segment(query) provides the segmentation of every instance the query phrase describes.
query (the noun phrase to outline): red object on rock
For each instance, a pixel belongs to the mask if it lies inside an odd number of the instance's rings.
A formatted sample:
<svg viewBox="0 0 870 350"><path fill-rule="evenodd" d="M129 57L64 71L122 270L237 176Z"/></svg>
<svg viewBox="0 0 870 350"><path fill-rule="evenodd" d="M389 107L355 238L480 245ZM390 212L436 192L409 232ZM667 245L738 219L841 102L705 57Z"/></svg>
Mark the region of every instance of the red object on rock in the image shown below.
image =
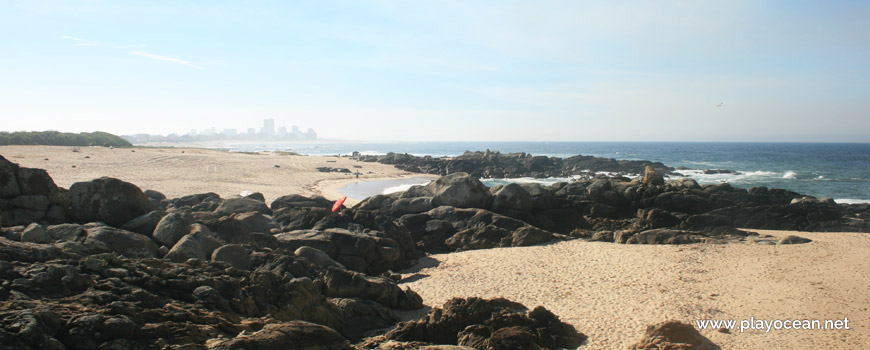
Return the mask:
<svg viewBox="0 0 870 350"><path fill-rule="evenodd" d="M335 203L332 208L332 212L334 212L338 211L347 198L346 196L339 198Z"/></svg>

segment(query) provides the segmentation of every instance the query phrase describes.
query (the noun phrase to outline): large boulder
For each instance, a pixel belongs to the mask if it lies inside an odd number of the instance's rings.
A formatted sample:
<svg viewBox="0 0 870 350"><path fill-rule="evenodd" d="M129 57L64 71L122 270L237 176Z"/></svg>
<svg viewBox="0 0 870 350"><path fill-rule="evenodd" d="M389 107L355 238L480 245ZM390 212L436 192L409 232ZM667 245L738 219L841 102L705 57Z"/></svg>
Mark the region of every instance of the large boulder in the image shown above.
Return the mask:
<svg viewBox="0 0 870 350"><path fill-rule="evenodd" d="M42 169L26 168L18 168L18 182L22 194L29 195L41 195L49 198L53 198L57 192L58 189L53 180L46 171Z"/></svg>
<svg viewBox="0 0 870 350"><path fill-rule="evenodd" d="M17 176L19 167L18 165L9 161L0 154L0 198L12 198L21 194L21 190L19 184Z"/></svg>
<svg viewBox="0 0 870 350"><path fill-rule="evenodd" d="M407 310L418 309L422 307L422 298L415 292L409 289L404 290L391 279L383 277L373 277L362 273L332 268L326 271L323 278L324 284L323 294L329 297L346 298L355 297L368 300L372 300L391 308Z"/></svg>
<svg viewBox="0 0 870 350"><path fill-rule="evenodd" d="M554 314L542 307L538 307L531 311L521 304L501 298L487 300L478 298L460 299L456 298L448 301L442 307L431 310L428 315L420 319L401 323L385 334L384 339L408 342L420 341L435 344L450 344L483 349L504 349L577 348L588 338L572 326L559 320Z"/></svg>
<svg viewBox="0 0 870 350"><path fill-rule="evenodd" d="M624 242L628 244L686 244L697 243L699 241L692 232L672 229L654 229L640 232L632 236Z"/></svg>
<svg viewBox="0 0 870 350"><path fill-rule="evenodd" d="M274 235L278 240L279 247L294 251L303 246L309 246L322 251L338 262L350 269L357 271L377 274L393 268L401 256L397 243L393 239L366 234L352 232L342 229L328 229L323 231L315 230L297 230Z"/></svg>
<svg viewBox="0 0 870 350"><path fill-rule="evenodd" d="M215 249L211 255L211 261L217 261L224 262L240 270L251 270L251 249L239 244L229 244Z"/></svg>
<svg viewBox="0 0 870 350"><path fill-rule="evenodd" d="M246 197L235 197L226 199L213 211L216 213L222 215L230 215L248 212L256 212L263 214L271 215L272 211L264 202Z"/></svg>
<svg viewBox="0 0 870 350"><path fill-rule="evenodd" d="M71 204L70 215L75 222L82 223L100 221L112 226L118 227L131 220L152 210L152 205L146 196L136 185L113 178L103 177L87 182L77 182L70 187L69 192Z"/></svg>
<svg viewBox="0 0 870 350"><path fill-rule="evenodd" d="M312 207L331 208L333 202L321 196L307 197L296 194L288 195L282 196L274 200L270 205L270 207L273 211L281 208L302 207Z"/></svg>
<svg viewBox="0 0 870 350"><path fill-rule="evenodd" d="M294 251L294 255L305 258L311 262L315 264L324 268L331 268L346 269L343 265L339 263L332 259L329 255L318 249L312 247L306 246L302 246Z"/></svg>
<svg viewBox="0 0 870 350"><path fill-rule="evenodd" d="M691 325L676 321L667 321L657 324L648 326L643 338L637 343L630 346L629 349L642 350L712 350L720 348L702 335Z"/></svg>
<svg viewBox="0 0 870 350"><path fill-rule="evenodd" d="M116 253L132 258L151 258L159 256L159 250L156 244L148 237L137 233L106 226L98 226L86 230L87 234L84 240L85 245L104 247Z"/></svg>
<svg viewBox="0 0 870 350"><path fill-rule="evenodd" d="M290 321L285 323L268 324L258 331L252 334L242 334L229 340L212 343L208 346L208 350L242 350L247 349L270 350L341 350L350 349L350 344L344 337L333 329L322 325L301 321Z"/></svg>
<svg viewBox="0 0 870 350"><path fill-rule="evenodd" d="M182 211L175 211L164 216L159 222L153 232L153 239L160 244L170 247L176 244L182 237L190 232L190 226L194 221L189 213Z"/></svg>
<svg viewBox="0 0 870 350"><path fill-rule="evenodd" d="M521 186L515 183L511 183L506 185L493 187L491 191L493 196L492 205L492 210L496 212L501 212L509 210L525 211L529 210L534 206L530 194Z"/></svg>
<svg viewBox="0 0 870 350"><path fill-rule="evenodd" d="M146 214L137 217L126 223L119 228L138 233L151 237L153 234L158 224L166 214L163 210L154 210Z"/></svg>
<svg viewBox="0 0 870 350"><path fill-rule="evenodd" d="M203 260L208 258L203 240L205 236L200 233L184 235L169 251L164 258L174 262L182 263L192 258Z"/></svg>
<svg viewBox="0 0 870 350"><path fill-rule="evenodd" d="M490 190L477 179L466 173L456 173L447 176L443 176L436 180L431 182L425 186L424 191L433 197L433 206L450 206L460 208L488 208L491 201Z"/></svg>

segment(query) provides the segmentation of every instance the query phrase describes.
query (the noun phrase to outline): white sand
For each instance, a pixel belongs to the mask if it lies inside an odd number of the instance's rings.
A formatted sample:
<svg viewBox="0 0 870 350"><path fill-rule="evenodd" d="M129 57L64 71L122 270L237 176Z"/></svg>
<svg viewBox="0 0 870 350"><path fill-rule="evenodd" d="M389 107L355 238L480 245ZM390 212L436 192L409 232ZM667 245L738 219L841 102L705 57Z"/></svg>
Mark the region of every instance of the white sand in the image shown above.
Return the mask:
<svg viewBox="0 0 870 350"><path fill-rule="evenodd" d="M251 154L192 148L155 148L113 149L101 147L77 147L81 152L72 152L75 147L55 146L0 146L0 155L22 166L46 169L59 186L67 188L76 182L87 181L104 176L115 177L135 184L144 190L149 189L160 191L170 198L197 193L214 192L225 198L245 190L263 193L268 203L280 196L290 194L323 195L329 199L336 199L341 196L338 189L351 182L396 178L411 174L397 169L393 166L376 163L360 162L347 158L312 156L290 156L273 153ZM363 173L358 178L350 174L317 172L316 167L345 168ZM349 198L346 205L352 205L361 199Z"/></svg>
<svg viewBox="0 0 870 350"><path fill-rule="evenodd" d="M730 335L707 329L700 332L725 349L862 349L870 347L870 263L866 258L870 252L870 235L858 233L799 233L795 234L815 240L810 244L781 246L749 244L667 246L663 245L623 245L610 243L575 241L532 247L505 248L433 255L422 261L425 266L438 262L438 266L404 271L406 278L421 273L404 284L421 294L427 306L438 307L452 297L503 297L522 303L530 308L542 305L590 337L585 349L624 349L640 339L647 325L674 318L692 324L697 319L838 319L849 318L851 330L773 330L769 332L733 330ZM782 237L793 232L777 231L760 231Z"/></svg>

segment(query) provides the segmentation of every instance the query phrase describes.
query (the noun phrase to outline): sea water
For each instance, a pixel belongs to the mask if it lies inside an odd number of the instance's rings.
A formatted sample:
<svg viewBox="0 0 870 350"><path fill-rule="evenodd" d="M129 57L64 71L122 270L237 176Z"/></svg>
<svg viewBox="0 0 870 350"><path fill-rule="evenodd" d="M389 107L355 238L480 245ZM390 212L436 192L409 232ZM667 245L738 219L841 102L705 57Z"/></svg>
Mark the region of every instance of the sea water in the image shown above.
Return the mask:
<svg viewBox="0 0 870 350"><path fill-rule="evenodd" d="M738 187L766 186L770 188L781 188L818 197L832 197L839 203L870 203L870 143L698 143L676 142L379 142L313 142L301 143L225 144L219 148L234 151L250 151L286 150L308 155L348 155L355 151L364 154L377 155L389 152L406 153L418 156L457 156L466 151L496 150L503 153L518 152L564 158L576 155L587 155L624 160L645 160L661 162L672 167L684 167L697 170L683 170L678 172L703 184L726 182ZM483 179L487 185L511 182L533 181L547 183L571 180L567 179ZM736 170L739 174L703 174L706 169ZM384 185L388 187L402 186L398 190L410 184Z"/></svg>

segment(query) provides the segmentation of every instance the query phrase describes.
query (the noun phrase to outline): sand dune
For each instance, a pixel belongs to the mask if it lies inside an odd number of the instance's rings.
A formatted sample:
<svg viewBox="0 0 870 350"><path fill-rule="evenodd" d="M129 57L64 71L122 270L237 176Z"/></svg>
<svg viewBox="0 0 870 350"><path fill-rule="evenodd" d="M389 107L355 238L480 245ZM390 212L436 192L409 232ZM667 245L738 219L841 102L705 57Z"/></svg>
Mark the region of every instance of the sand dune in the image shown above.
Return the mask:
<svg viewBox="0 0 870 350"><path fill-rule="evenodd" d="M531 307L543 305L590 337L586 349L623 349L639 340L647 325L674 318L692 324L697 319L838 319L849 318L852 330L813 330L731 331L730 335L711 330L701 330L702 334L724 349L865 349L870 343L870 279L866 272L870 267L866 257L870 249L870 235L858 233L799 233L814 240L810 244L778 246L748 244L664 246L626 245L595 242L573 241L533 247L504 248L463 252L430 256L422 261L426 267L403 271L411 282L403 284L419 292L427 306L439 306L452 297L505 297ZM795 233L783 231L760 231L760 233L782 236Z"/></svg>

